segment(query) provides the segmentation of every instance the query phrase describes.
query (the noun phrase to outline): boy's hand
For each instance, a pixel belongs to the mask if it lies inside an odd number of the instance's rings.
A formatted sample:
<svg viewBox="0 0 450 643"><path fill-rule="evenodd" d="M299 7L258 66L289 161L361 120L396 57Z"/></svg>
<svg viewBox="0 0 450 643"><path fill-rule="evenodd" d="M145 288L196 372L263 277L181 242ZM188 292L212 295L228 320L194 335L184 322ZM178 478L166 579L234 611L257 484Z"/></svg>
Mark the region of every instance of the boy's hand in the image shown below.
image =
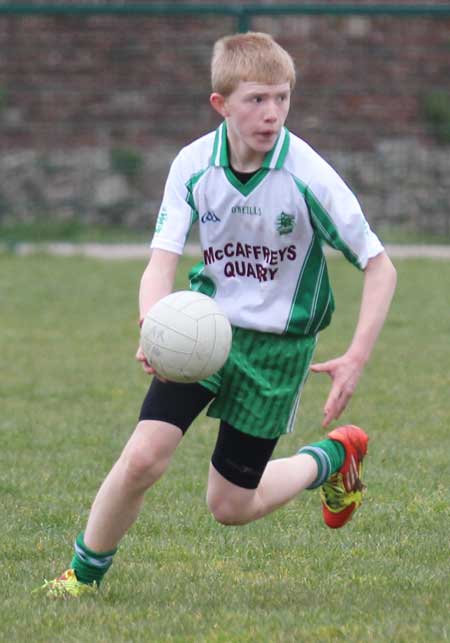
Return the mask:
<svg viewBox="0 0 450 643"><path fill-rule="evenodd" d="M332 378L332 385L330 393L324 407L324 418L322 424L323 427L327 427L331 421L338 418L345 409L353 394L362 373L363 367L359 362L346 355L334 359L326 362L314 364L310 367L311 371L318 373L326 373Z"/></svg>
<svg viewBox="0 0 450 643"><path fill-rule="evenodd" d="M148 362L143 353L141 346L139 345L135 356L136 360L142 364L142 367L145 373L156 376L160 381L164 382L168 381L158 375L155 370Z"/></svg>

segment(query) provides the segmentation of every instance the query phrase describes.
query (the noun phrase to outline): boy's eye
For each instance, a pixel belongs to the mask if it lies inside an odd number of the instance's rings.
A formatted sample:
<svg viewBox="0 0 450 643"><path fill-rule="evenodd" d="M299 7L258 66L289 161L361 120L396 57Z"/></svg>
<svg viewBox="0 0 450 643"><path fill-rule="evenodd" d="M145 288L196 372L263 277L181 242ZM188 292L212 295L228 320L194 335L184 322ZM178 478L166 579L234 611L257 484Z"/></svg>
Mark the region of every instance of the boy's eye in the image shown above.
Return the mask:
<svg viewBox="0 0 450 643"><path fill-rule="evenodd" d="M251 102L256 103L261 103L265 100L263 96L252 96L250 99ZM284 102L287 100L288 96L287 94L281 94L276 97L276 101L280 103Z"/></svg>

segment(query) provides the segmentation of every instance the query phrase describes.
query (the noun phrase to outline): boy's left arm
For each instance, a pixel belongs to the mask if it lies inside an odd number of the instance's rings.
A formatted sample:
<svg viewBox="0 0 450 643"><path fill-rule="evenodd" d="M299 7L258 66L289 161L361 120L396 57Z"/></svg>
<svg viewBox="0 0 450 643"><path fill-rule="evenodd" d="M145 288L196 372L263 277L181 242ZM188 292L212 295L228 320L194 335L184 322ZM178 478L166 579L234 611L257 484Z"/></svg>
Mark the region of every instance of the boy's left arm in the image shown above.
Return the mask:
<svg viewBox="0 0 450 643"><path fill-rule="evenodd" d="M332 387L324 408L323 426L325 427L333 420L338 418L345 409L353 394L362 373L364 366L369 359L379 334L385 321L396 286L396 270L386 253L382 252L368 261L365 271L362 299L358 321L352 341L347 351L342 356L325 362L312 365L311 370L318 373L323 372L328 373L332 380Z"/></svg>

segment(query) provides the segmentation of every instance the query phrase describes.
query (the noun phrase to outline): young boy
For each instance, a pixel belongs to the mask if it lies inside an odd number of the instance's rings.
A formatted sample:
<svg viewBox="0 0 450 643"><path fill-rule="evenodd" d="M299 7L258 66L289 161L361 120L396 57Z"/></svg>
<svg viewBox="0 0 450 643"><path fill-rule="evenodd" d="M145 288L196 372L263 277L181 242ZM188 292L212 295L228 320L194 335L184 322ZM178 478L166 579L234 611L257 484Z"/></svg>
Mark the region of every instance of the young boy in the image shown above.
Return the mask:
<svg viewBox="0 0 450 643"><path fill-rule="evenodd" d="M352 395L386 317L395 286L396 271L366 221L354 195L322 157L284 127L296 74L291 57L270 36L257 32L224 37L215 44L212 62L212 106L224 119L218 129L183 148L171 166L152 244L152 255L141 281L139 299L141 320L155 302L172 291L177 263L192 224L199 225L203 260L190 274L191 288L213 296L233 324L233 347L228 361L218 373L204 381L187 385L170 383L154 377L144 400L136 429L100 489L92 507L85 532L77 536L71 568L43 586L50 596L77 596L98 586L111 563L119 542L137 518L146 491L161 477L189 425L209 403L208 415L221 419L217 441L211 460L206 503L216 520L226 525L241 525L262 517L296 497L302 490L321 487L323 517L330 528L342 527L362 501L361 470L369 439L361 429L350 425L334 429L325 440L306 446L291 457L269 461L280 435L292 430L302 387L309 371L328 373L333 383L324 408L323 427L339 417ZM349 261L364 271L364 285L358 323L349 349L341 357L310 366L318 332L329 324L334 306L322 249L323 241L342 252ZM146 373L156 375L139 348L136 356Z"/></svg>

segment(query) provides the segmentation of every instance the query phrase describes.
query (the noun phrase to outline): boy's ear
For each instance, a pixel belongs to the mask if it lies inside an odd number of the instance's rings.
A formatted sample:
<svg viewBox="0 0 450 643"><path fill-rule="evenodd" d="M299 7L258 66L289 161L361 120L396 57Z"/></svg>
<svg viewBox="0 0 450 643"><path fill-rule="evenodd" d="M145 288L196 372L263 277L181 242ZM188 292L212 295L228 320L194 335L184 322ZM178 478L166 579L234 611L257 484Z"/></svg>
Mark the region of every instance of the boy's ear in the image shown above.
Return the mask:
<svg viewBox="0 0 450 643"><path fill-rule="evenodd" d="M221 94L217 92L213 92L210 96L210 103L214 110L216 111L224 118L228 116L228 111L226 107L226 98Z"/></svg>

